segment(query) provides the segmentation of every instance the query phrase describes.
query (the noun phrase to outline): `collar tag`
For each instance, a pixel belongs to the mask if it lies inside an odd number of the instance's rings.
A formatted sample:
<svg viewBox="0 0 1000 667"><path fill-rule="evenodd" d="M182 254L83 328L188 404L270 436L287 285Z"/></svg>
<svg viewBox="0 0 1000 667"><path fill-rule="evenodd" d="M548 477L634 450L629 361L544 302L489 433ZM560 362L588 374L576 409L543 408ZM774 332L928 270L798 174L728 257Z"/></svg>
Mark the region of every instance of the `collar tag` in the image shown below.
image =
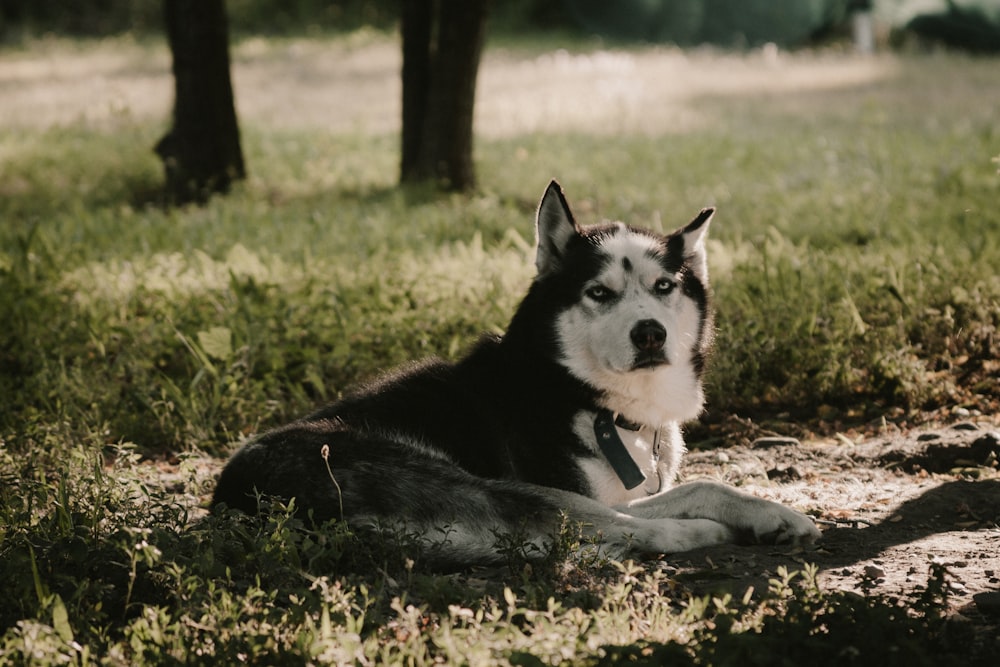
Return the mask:
<svg viewBox="0 0 1000 667"><path fill-rule="evenodd" d="M639 467L629 454L626 447L617 433L614 414L609 410L599 410L595 418L594 427L597 442L602 452L622 482L626 489L631 490L644 482L646 478Z"/></svg>

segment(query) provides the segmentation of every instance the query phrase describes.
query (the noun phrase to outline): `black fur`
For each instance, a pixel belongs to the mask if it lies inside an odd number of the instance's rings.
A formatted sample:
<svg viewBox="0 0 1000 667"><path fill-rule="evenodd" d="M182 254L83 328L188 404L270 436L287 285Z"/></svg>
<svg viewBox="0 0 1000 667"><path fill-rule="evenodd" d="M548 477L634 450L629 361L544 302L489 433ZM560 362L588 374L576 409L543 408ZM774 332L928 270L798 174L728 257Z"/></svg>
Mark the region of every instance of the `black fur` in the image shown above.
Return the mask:
<svg viewBox="0 0 1000 667"><path fill-rule="evenodd" d="M579 300L581 287L600 272L608 257L599 250L602 237L623 231L616 224L579 229L565 207L571 230L557 243L539 233L539 273L513 317L503 338L483 337L465 358L453 364L435 360L408 366L307 417L254 438L232 457L218 480L212 504L257 513L259 495L292 499L317 520L340 519L357 524L402 522L418 530L455 524L474 537L461 538L442 562L491 560L493 533L522 524L531 535L547 534L558 527L559 511L572 504L577 520L612 521L610 510L586 497L594 497L579 462L599 454L582 444L571 428L575 414L600 409L601 390L576 379L559 363L555 316ZM641 231L657 241L657 259L668 273L680 273L683 293L697 303L705 322L694 356L699 374L712 339L708 286L685 268L684 240L680 232L664 237ZM697 227L711 216L710 210L688 226Z"/></svg>
<svg viewBox="0 0 1000 667"><path fill-rule="evenodd" d="M574 459L593 455L581 446L569 427L574 414L581 410L598 410L600 391L571 377L558 362L553 316L579 299L579 287L599 272L605 260L592 240L611 232L611 227L589 228L565 249L562 271L537 278L517 310L504 337L484 337L465 358L453 365L436 359L408 366L301 420L256 437L233 457L219 479L213 502L255 513L258 493L288 499L295 496L300 507L309 507L317 519L335 518L340 508L336 490L320 454L323 444L330 447L329 464L340 487L345 514L383 514L394 484L393 473L423 459L435 469L442 461L392 441L388 434L401 433L448 457L452 463L475 477L517 480L587 495L591 492L582 476L566 473L577 470ZM682 268L682 246L676 247L676 235L665 242L661 261L671 273ZM708 313L707 290L695 277L685 275L682 289ZM379 471L379 460L390 452L380 479L356 471ZM388 505L394 514L401 504Z"/></svg>

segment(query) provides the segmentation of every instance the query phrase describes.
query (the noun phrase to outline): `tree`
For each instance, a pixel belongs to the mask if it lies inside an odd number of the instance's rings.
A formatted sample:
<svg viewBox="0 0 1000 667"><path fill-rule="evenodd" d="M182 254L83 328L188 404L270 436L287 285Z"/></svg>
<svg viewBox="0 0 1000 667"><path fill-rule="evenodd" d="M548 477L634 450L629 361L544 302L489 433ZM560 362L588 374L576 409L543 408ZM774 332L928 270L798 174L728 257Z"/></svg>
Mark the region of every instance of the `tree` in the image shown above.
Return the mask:
<svg viewBox="0 0 1000 667"><path fill-rule="evenodd" d="M204 202L212 193L226 192L234 180L245 178L245 166L241 148L231 82L227 24L224 0L165 0L165 22L172 55L175 81L175 99L172 129L160 140L155 149L163 161L166 175L165 195L170 203Z"/></svg>
<svg viewBox="0 0 1000 667"><path fill-rule="evenodd" d="M448 190L467 190L475 187L475 174L472 156L473 134L473 116L476 80L484 39L488 0L405 0L402 4L403 96L401 182L433 181Z"/></svg>

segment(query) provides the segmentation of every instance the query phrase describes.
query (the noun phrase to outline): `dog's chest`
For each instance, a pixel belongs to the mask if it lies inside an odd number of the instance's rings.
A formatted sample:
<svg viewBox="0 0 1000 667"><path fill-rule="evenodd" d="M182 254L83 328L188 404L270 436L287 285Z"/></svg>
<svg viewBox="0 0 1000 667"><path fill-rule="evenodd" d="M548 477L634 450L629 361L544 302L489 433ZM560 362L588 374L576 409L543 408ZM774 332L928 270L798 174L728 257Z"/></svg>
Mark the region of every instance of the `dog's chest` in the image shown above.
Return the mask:
<svg viewBox="0 0 1000 667"><path fill-rule="evenodd" d="M592 412L579 412L574 419L574 433L593 455L580 458L577 462L587 481L591 497L609 506L616 505L657 493L669 487L675 474L678 455L674 429L670 428L658 432L648 427L634 430L611 424L607 426L595 425L596 415ZM604 439L615 441L609 445Z"/></svg>

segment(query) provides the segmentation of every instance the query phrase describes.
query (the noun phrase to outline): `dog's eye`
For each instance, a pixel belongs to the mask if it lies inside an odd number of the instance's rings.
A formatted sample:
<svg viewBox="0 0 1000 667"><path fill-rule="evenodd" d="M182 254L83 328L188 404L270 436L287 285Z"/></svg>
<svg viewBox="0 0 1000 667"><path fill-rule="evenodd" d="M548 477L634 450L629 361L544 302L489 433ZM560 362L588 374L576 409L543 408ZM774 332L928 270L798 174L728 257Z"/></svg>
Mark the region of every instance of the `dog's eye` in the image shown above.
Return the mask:
<svg viewBox="0 0 1000 667"><path fill-rule="evenodd" d="M659 295L669 295L677 285L672 280L665 278L660 278L654 285L654 292Z"/></svg>
<svg viewBox="0 0 1000 667"><path fill-rule="evenodd" d="M603 302L611 300L614 296L614 292L602 285L594 285L586 289L585 294L588 298L598 302Z"/></svg>

